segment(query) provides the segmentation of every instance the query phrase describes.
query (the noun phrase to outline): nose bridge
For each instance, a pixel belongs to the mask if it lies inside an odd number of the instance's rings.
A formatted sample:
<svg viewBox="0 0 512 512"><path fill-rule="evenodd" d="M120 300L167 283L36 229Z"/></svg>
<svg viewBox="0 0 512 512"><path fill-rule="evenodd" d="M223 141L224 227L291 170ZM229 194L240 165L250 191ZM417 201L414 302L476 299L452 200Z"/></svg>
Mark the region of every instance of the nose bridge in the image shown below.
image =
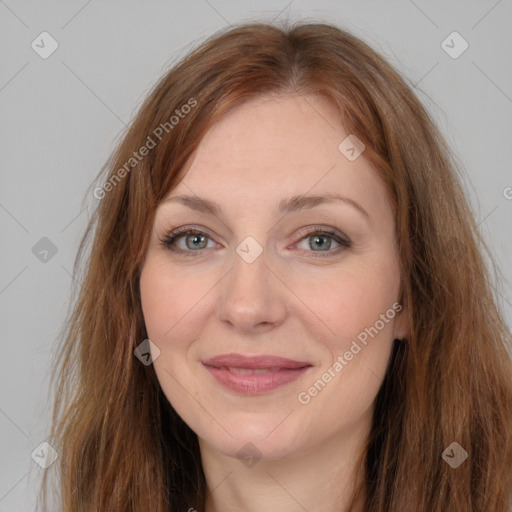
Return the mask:
<svg viewBox="0 0 512 512"><path fill-rule="evenodd" d="M268 270L267 266L268 262L268 254L258 242L253 237L246 237L236 248L233 257L232 274L231 278L235 286L244 289L250 290L255 286L260 287L266 282ZM257 290L252 291L257 293Z"/></svg>
<svg viewBox="0 0 512 512"><path fill-rule="evenodd" d="M273 282L276 278L267 266L269 262L268 255L261 245L252 237L246 237L236 248L233 256L231 269L222 287L222 296L218 308L218 314L220 319L246 330L260 324L274 324L281 320L286 310L284 302L285 298L278 284Z"/></svg>

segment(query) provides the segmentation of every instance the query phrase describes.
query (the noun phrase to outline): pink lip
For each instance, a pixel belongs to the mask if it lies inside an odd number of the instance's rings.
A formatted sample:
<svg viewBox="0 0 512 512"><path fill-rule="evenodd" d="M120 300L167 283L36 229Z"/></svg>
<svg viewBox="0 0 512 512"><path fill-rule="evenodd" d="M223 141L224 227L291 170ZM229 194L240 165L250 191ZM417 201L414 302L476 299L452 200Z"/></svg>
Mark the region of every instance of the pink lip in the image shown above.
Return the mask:
<svg viewBox="0 0 512 512"><path fill-rule="evenodd" d="M302 362L274 356L257 356L249 357L238 354L226 354L209 359L202 364L214 377L220 383L230 390L246 394L262 394L293 381L313 366L306 362ZM271 369L269 373L251 374L245 374L227 368L237 369Z"/></svg>
<svg viewBox="0 0 512 512"><path fill-rule="evenodd" d="M230 353L211 358L203 362L205 365L218 367L232 367L250 369L279 368L280 369L296 369L311 365L310 363L298 361L280 357L267 355L257 356L246 356L234 353Z"/></svg>

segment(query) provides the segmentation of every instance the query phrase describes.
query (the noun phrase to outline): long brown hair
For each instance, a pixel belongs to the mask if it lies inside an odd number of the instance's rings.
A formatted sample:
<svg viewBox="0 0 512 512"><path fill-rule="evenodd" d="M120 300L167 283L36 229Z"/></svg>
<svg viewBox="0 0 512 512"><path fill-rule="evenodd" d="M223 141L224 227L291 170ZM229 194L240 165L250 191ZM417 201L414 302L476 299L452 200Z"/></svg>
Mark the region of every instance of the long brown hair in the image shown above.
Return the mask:
<svg viewBox="0 0 512 512"><path fill-rule="evenodd" d="M203 43L172 68L154 87L99 176L106 183L93 193L100 200L80 244L74 269L78 295L62 333L54 364L57 383L49 443L58 451L59 500L65 512L166 511L202 510L207 490L196 435L178 416L161 391L152 365L143 365L134 355L135 348L147 338L140 302L139 277L156 208L187 169L185 165L209 128L228 112L250 98L268 93L322 94L337 108L348 133L355 134L366 146L365 154L385 182L396 220L396 242L401 264L402 291L400 301L410 320L411 337L395 345L386 376L377 396L371 434L365 450L365 511L377 512L507 512L512 494L512 363L509 351L511 339L500 310L497 293L488 270L494 261L480 235L461 186L460 168L432 120L407 83L385 59L352 34L328 24L297 23L282 27L261 23L250 23L221 31ZM454 441L469 455L459 467L453 468L441 454L453 457ZM41 494L46 498L47 477L45 473ZM90 251L85 259L85 251L92 237Z"/></svg>

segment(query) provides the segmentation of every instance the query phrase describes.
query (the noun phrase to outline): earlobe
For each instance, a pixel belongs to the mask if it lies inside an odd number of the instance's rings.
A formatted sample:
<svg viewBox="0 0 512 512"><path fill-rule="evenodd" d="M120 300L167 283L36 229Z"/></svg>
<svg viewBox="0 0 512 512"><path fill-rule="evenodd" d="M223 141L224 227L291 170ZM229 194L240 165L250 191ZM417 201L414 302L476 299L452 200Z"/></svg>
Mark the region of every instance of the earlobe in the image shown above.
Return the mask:
<svg viewBox="0 0 512 512"><path fill-rule="evenodd" d="M397 314L395 318L393 337L402 341L407 341L410 337L410 325L408 308L402 308Z"/></svg>

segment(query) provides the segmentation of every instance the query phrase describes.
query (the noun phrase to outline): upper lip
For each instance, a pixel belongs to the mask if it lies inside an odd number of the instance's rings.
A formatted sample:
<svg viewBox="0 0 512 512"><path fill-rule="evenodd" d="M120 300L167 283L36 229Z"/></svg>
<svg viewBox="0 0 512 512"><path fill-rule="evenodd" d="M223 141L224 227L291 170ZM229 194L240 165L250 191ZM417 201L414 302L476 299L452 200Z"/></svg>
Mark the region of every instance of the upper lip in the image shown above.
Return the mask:
<svg viewBox="0 0 512 512"><path fill-rule="evenodd" d="M304 367L311 366L311 364L307 362L303 362L275 356L270 355L250 356L245 356L241 354L231 353L217 356L202 362L208 366L221 367L228 367L248 369L260 369L271 368L296 369Z"/></svg>

